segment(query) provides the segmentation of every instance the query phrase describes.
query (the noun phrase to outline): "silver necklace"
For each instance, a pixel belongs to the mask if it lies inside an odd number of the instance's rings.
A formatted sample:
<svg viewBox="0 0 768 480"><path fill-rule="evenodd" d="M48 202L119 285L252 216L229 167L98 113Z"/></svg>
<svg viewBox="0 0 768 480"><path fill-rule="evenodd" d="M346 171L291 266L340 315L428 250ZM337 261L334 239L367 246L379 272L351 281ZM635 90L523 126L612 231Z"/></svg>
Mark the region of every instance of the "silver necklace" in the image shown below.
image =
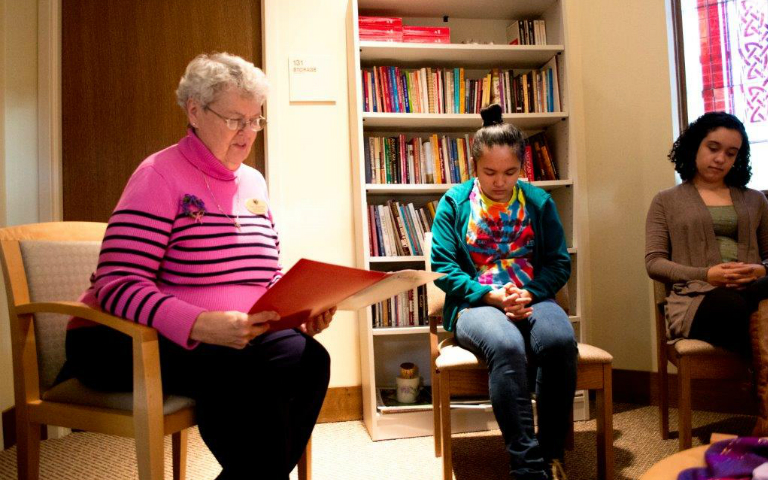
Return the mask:
<svg viewBox="0 0 768 480"><path fill-rule="evenodd" d="M218 209L228 220L232 221L234 225L239 232L241 229L241 225L239 222L239 214L235 213L234 219L227 214L225 212L220 205L216 197L213 193L206 176L204 172L198 168L205 182L206 186ZM237 209L240 203L239 186L239 178L237 178L236 181L237 188L236 193L236 198L235 211L236 213Z"/></svg>

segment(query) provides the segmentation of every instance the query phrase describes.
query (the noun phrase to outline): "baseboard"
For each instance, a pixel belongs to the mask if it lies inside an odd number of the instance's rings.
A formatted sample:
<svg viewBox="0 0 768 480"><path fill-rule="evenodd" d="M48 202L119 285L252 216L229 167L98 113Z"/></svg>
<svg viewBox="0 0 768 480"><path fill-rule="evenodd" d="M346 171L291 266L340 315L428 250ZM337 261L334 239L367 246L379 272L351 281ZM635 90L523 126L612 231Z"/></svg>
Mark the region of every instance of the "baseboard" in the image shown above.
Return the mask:
<svg viewBox="0 0 768 480"><path fill-rule="evenodd" d="M326 423L357 420L362 419L362 386L353 386L351 387L336 387L328 389L324 403L319 416L318 423Z"/></svg>
<svg viewBox="0 0 768 480"><path fill-rule="evenodd" d="M692 385L692 408L698 410L751 415L756 414L757 410L756 400L749 385L735 380L693 380ZM654 372L613 369L613 402L620 402L647 405L658 405L658 374ZM677 407L677 374L669 374L669 399L670 407Z"/></svg>

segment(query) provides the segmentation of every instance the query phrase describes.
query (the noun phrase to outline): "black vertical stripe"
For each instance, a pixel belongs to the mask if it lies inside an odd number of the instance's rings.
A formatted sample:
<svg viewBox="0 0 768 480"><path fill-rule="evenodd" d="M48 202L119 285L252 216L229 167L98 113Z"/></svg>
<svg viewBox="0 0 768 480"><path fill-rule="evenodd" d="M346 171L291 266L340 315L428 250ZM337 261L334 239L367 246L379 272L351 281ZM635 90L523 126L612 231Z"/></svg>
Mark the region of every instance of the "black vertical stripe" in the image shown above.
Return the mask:
<svg viewBox="0 0 768 480"><path fill-rule="evenodd" d="M139 280L132 280L124 283L121 287L117 289L117 291L112 299L111 305L108 310L112 315L115 315L115 309L118 304L120 299L126 290L133 285L139 282Z"/></svg>
<svg viewBox="0 0 768 480"><path fill-rule="evenodd" d="M149 299L150 298L158 294L158 292L154 291L152 291L144 297L137 308L136 312L134 316L135 320L133 321L141 323L140 318L141 312L144 306Z"/></svg>
<svg viewBox="0 0 768 480"><path fill-rule="evenodd" d="M162 298L156 302L149 314L148 319L147 325L151 327L153 324L154 318L157 311L161 305L163 303L170 298L173 298L169 295Z"/></svg>
<svg viewBox="0 0 768 480"><path fill-rule="evenodd" d="M107 311L107 310L106 306L110 299L122 285L115 285L117 286L113 286L100 302L101 309L105 311ZM102 287L99 292L100 294L104 289L104 287Z"/></svg>
<svg viewBox="0 0 768 480"><path fill-rule="evenodd" d="M141 287L135 290L130 296L126 302L121 314L119 316L123 318L127 318L126 315L131 304L134 298L142 289Z"/></svg>

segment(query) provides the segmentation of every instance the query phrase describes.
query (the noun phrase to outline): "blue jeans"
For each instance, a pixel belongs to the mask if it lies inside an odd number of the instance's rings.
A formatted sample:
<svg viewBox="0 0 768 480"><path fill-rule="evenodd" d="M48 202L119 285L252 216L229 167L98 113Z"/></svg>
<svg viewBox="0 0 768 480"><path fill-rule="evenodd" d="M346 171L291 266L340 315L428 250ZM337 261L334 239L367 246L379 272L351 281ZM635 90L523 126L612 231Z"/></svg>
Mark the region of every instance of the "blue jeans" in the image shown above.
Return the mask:
<svg viewBox="0 0 768 480"><path fill-rule="evenodd" d="M456 340L460 345L487 361L489 372L489 393L495 416L501 430L510 458L511 472L517 480L546 479L546 462L563 457L575 390L578 351L572 327L566 313L551 299L533 305L533 313L529 318L514 322L508 319L502 311L490 306L468 308L461 313L457 321L455 332ZM535 380L538 416L538 440L535 433L529 385L529 373Z"/></svg>

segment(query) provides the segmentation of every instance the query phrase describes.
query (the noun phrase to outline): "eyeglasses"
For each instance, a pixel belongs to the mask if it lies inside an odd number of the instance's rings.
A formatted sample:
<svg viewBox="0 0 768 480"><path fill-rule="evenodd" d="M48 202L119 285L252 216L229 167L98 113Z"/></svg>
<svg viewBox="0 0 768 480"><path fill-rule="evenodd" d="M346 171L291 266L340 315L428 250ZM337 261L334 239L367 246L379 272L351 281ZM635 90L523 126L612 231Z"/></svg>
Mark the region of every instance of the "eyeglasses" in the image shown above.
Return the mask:
<svg viewBox="0 0 768 480"><path fill-rule="evenodd" d="M245 119L234 119L225 117L213 110L207 106L203 109L210 111L220 118L225 121L228 129L234 131L241 130L249 127L251 131L257 132L263 129L267 122L266 118L262 116L257 117L249 120Z"/></svg>

